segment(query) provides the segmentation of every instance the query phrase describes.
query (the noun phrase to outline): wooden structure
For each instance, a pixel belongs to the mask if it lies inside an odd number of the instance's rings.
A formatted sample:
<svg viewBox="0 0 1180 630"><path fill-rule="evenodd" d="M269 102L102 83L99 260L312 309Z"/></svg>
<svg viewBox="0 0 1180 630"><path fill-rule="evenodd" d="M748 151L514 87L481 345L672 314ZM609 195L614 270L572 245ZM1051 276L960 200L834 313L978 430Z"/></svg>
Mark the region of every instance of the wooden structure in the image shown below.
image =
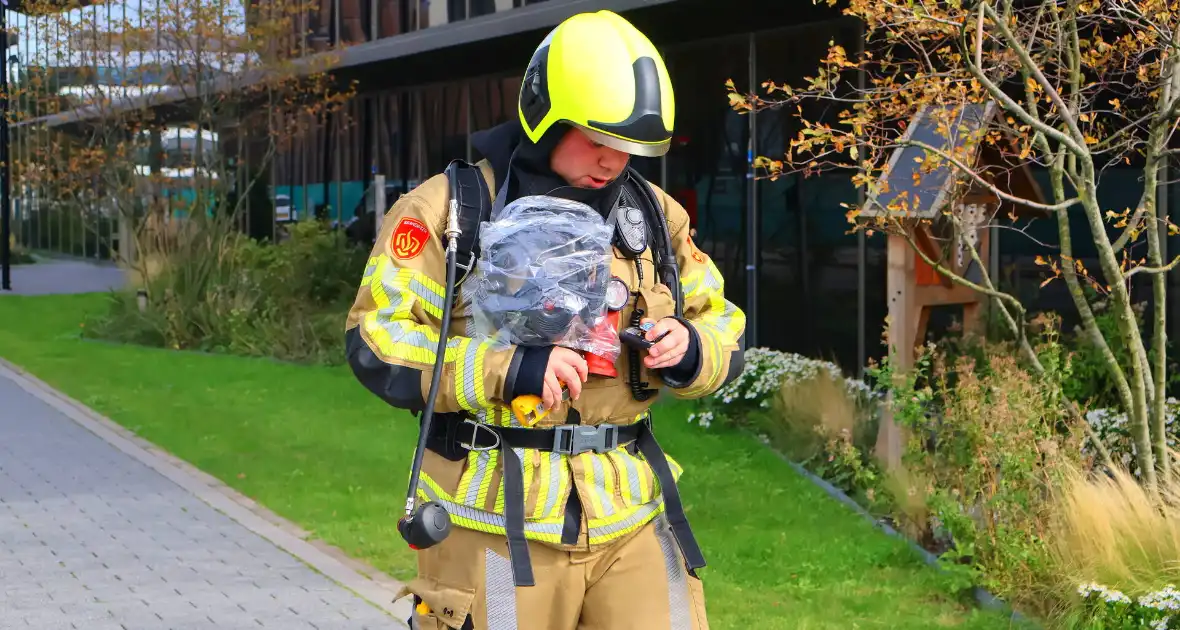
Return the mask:
<svg viewBox="0 0 1180 630"><path fill-rule="evenodd" d="M1025 206L1004 201L991 190L949 165L924 173L921 164L928 152L922 147L904 146L895 150L880 180L882 193L859 215L862 221L875 221L887 213L897 222L887 236L887 289L890 355L896 372L902 373L912 367L917 347L925 342L927 327L933 309L941 307L961 307L964 328L976 331L981 323L984 308L990 298L941 274L926 258L952 273L980 285L986 270L993 282L997 275L997 225L1005 219L1044 214ZM970 134L976 134L996 117L996 106L990 103L985 106L965 106L952 111L958 125L948 125L928 109L918 113L907 128L903 141L916 140L963 158L962 150ZM1012 166L1005 163L999 150L985 144L967 159L996 188L1008 195L1040 202L1045 196L1026 165ZM898 464L904 449L902 430L888 417L882 419L876 447L877 455L889 468ZM978 263L964 242L971 244L978 255Z"/></svg>

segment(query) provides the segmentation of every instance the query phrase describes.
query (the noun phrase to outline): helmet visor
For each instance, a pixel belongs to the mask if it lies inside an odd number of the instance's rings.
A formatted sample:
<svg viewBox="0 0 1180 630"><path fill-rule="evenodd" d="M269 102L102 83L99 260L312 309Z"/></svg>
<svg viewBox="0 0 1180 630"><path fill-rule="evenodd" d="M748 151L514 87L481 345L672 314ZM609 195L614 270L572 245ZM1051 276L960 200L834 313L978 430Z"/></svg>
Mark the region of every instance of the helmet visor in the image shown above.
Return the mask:
<svg viewBox="0 0 1180 630"><path fill-rule="evenodd" d="M656 143L632 141L592 129L582 125L575 125L593 140L601 144L629 154L644 157L660 157L666 154L670 148L670 138Z"/></svg>

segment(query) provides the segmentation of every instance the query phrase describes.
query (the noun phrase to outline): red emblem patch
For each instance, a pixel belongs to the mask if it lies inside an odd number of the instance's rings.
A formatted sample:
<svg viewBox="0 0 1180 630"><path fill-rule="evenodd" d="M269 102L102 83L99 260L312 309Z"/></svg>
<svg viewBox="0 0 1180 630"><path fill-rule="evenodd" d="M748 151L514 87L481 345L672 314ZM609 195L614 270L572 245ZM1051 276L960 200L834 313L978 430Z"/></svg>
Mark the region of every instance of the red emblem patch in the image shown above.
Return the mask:
<svg viewBox="0 0 1180 630"><path fill-rule="evenodd" d="M414 258L422 252L430 235L426 225L417 219L407 217L401 219L394 231L390 244L393 254L398 258L404 260Z"/></svg>
<svg viewBox="0 0 1180 630"><path fill-rule="evenodd" d="M691 250L691 255L693 259L697 262L701 264L705 264L705 260L702 254L696 247L692 240L691 236L686 239Z"/></svg>

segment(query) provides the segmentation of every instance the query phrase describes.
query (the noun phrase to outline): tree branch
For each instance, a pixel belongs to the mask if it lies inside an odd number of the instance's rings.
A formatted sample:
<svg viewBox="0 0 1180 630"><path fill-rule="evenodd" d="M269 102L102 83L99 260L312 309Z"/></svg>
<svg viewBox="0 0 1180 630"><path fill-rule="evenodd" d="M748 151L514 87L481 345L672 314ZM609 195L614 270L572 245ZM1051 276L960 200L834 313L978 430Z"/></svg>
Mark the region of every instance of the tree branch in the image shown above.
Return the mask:
<svg viewBox="0 0 1180 630"><path fill-rule="evenodd" d="M1020 59L1022 64L1027 66L1033 76L1046 92L1053 103L1058 107L1062 114L1062 118L1071 131L1073 148L1081 155L1087 154L1080 148L1085 144L1085 139L1072 115L1071 111L1058 92L1044 75L1038 64L1035 63L1021 42L1012 34L1004 20L999 19L989 3L985 0L981 3L983 8L992 18L994 22L1009 42Z"/></svg>
<svg viewBox="0 0 1180 630"><path fill-rule="evenodd" d="M1180 262L1180 256L1179 256L1166 265L1153 267L1149 266L1137 266L1124 274L1124 279L1128 279L1141 273L1152 275L1167 273L1175 269Z"/></svg>
<svg viewBox="0 0 1180 630"><path fill-rule="evenodd" d="M1012 114L1037 131L1054 140L1069 147L1072 152L1079 155L1085 155L1085 150L1068 135L1043 122L1039 118L1032 115L1022 107L989 78L982 68L968 61L964 63L968 70L980 83L995 100L999 102L1008 113ZM960 45L966 55L970 49L966 45L965 36L965 27L961 30Z"/></svg>

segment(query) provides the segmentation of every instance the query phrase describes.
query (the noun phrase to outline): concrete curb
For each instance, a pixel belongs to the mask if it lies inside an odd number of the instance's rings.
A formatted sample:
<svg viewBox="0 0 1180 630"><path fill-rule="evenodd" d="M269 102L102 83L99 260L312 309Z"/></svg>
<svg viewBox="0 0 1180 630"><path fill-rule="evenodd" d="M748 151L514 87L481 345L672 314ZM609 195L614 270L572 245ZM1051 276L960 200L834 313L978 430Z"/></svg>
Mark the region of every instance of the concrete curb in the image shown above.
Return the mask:
<svg viewBox="0 0 1180 630"><path fill-rule="evenodd" d="M309 533L234 490L219 480L171 454L51 387L25 370L0 357L0 378L6 378L30 394L49 405L111 445L151 468L228 517L389 614L400 624L409 618L412 609L407 598L394 604L393 599L402 587L400 582L361 561L351 558L338 549L323 542L308 540Z"/></svg>
<svg viewBox="0 0 1180 630"><path fill-rule="evenodd" d="M904 542L922 557L927 564L941 571L937 556L925 549L890 525L875 518L862 506L840 489L808 470L800 464L787 458L784 454L768 446L771 451L802 476L824 491L830 496L844 504L883 532ZM1034 622L1013 609L1006 603L983 588L975 587L972 594L977 603L984 609L999 611L1009 615L1010 619L1027 627L1035 626Z"/></svg>

